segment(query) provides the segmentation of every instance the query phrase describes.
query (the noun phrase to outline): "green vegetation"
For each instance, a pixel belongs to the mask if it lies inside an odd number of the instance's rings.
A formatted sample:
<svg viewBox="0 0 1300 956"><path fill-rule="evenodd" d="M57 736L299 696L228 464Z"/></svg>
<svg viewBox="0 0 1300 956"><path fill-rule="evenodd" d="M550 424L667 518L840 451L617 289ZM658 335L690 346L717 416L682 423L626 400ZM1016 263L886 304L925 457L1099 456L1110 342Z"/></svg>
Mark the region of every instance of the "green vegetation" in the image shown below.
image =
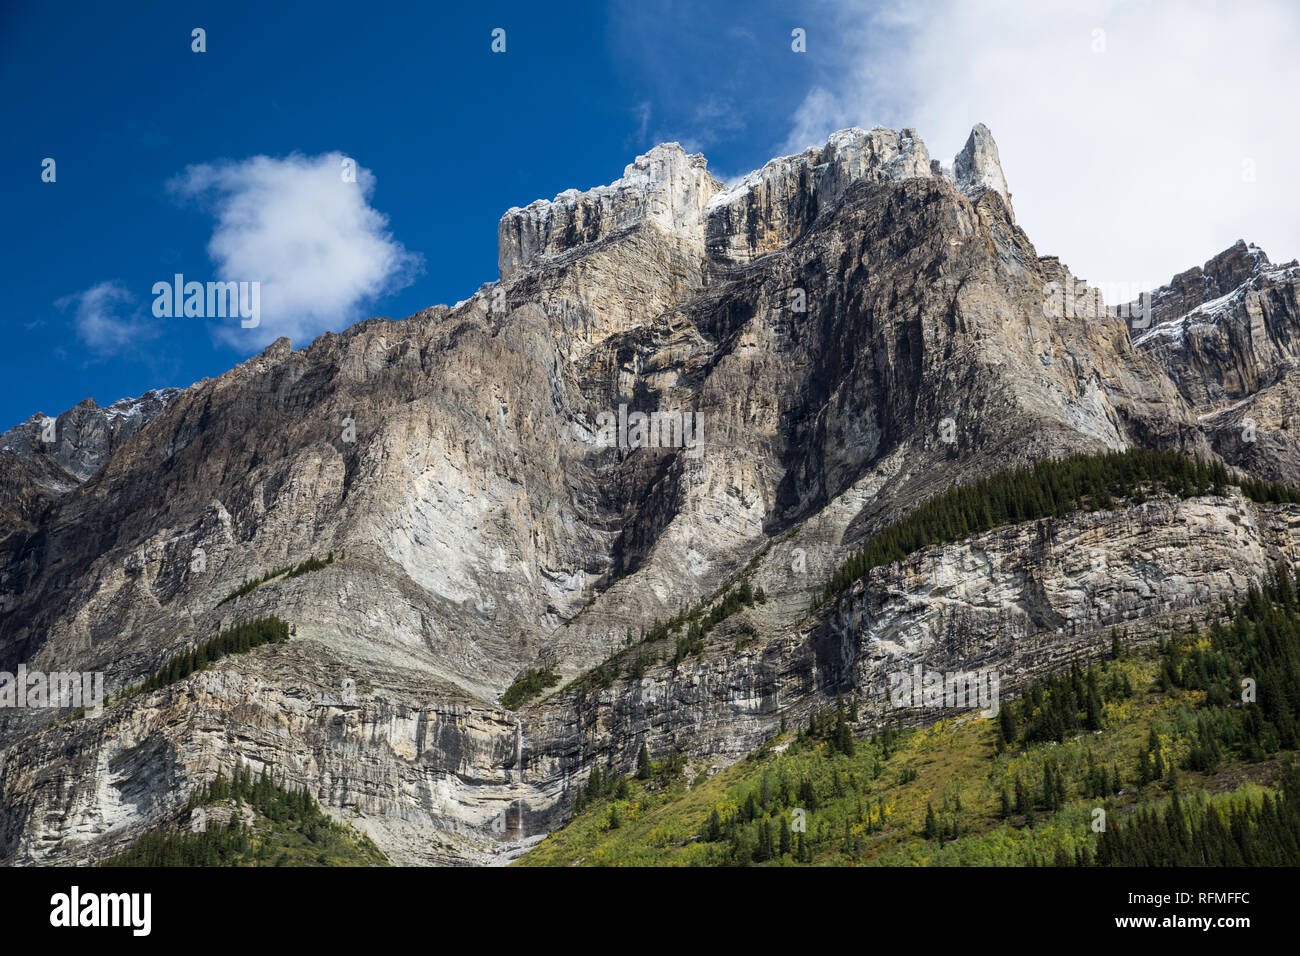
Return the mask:
<svg viewBox="0 0 1300 956"><path fill-rule="evenodd" d="M171 657L166 664L151 672L142 682L123 691L117 699L124 699L160 688L184 679L196 671L204 669L209 664L229 655L246 653L256 647L270 643L281 643L288 640L292 633L291 625L274 615L232 626L215 637L186 652Z"/></svg>
<svg viewBox="0 0 1300 956"><path fill-rule="evenodd" d="M884 726L871 736L854 735L856 708L851 700L812 715L804 729L780 734L749 757L712 777L619 777L604 769L584 791L573 819L517 862L521 865L1169 865L1300 865L1300 774L1294 761L1300 748L1295 717L1300 697L1300 601L1289 569L1281 567L1236 605L1215 606L1201 622L1190 619L1140 652L1126 651L1119 632L1112 635L1110 660L1067 669L1032 685L991 719L943 720L922 730Z"/></svg>
<svg viewBox="0 0 1300 956"><path fill-rule="evenodd" d="M322 560L312 556L290 569L286 574L286 578L289 579L297 577L312 571L318 570L335 562L335 556L332 550L327 555L326 559Z"/></svg>
<svg viewBox="0 0 1300 956"><path fill-rule="evenodd" d="M101 864L126 867L191 866L382 866L389 862L369 839L327 818L305 789L290 790L273 781L265 769L256 781L246 766L229 781L219 774L212 783L192 794L185 808L192 826L184 830L162 828L143 834L126 850ZM218 806L230 810L226 824L209 823L192 833L196 813L203 811L205 821Z"/></svg>
<svg viewBox="0 0 1300 956"><path fill-rule="evenodd" d="M1291 486L1281 482L1270 482L1248 477L1234 478L1245 497L1260 503L1300 503L1300 489Z"/></svg>
<svg viewBox="0 0 1300 956"><path fill-rule="evenodd" d="M1075 510L1106 510L1115 507L1115 499L1129 498L1140 504L1150 493L1164 493L1182 497L1223 493L1232 479L1222 463L1210 464L1170 451L1135 450L1043 460L1023 468L1001 472L965 485L954 485L874 535L830 578L812 610L838 595L872 569L898 560L929 545L954 541L1004 525L1050 517L1061 517ZM1254 500L1269 502L1300 502L1300 491L1283 484L1244 479L1238 481L1243 493Z"/></svg>
<svg viewBox="0 0 1300 956"><path fill-rule="evenodd" d="M501 704L504 708L513 710L523 703L539 695L546 689L559 683L560 675L549 667L544 669L529 669L512 683L500 698Z"/></svg>
<svg viewBox="0 0 1300 956"><path fill-rule="evenodd" d="M221 599L216 606L219 607L254 590L262 584L267 582L288 572L292 566L288 566L266 572L260 579L247 580L237 588Z"/></svg>
<svg viewBox="0 0 1300 956"><path fill-rule="evenodd" d="M1091 665L1085 672L1075 665L1065 674L1052 676L1032 685L1020 699L1006 703L999 708L997 748L999 753L1013 743L1026 744L1049 741L1064 742L1066 738L1084 731L1096 731L1102 728L1103 695L1099 685L1099 670ZM1108 699L1124 699L1132 694L1131 681L1125 675L1115 672L1106 690Z"/></svg>
<svg viewBox="0 0 1300 956"><path fill-rule="evenodd" d="M676 665L690 655L699 655L703 650L703 639L724 620L736 613L743 607L749 607L766 602L766 596L762 588L752 589L748 581L742 578L739 586L727 589L718 600L718 592L663 623L656 619L650 629L643 631L638 643L647 644L667 639L674 634L679 634L672 662Z"/></svg>
<svg viewBox="0 0 1300 956"><path fill-rule="evenodd" d="M1101 833L1094 859L1085 848L1079 853L1075 863L1114 866L1295 866L1300 859L1300 770L1292 766L1281 776L1281 795L1264 794L1245 796L1210 807L1199 801L1187 807L1176 792L1165 804L1163 811L1153 807L1139 809L1132 818Z"/></svg>
<svg viewBox="0 0 1300 956"><path fill-rule="evenodd" d="M1262 589L1251 587L1246 598L1235 610L1225 601L1226 621L1212 620L1207 639L1195 628L1182 640L1169 640L1162 646L1161 687L1203 691L1207 701L1198 720L1197 732L1200 745L1193 758L1206 769L1214 769L1223 748L1231 748L1247 759L1258 760L1281 749L1300 749L1300 727L1296 716L1300 706L1300 604L1289 568L1280 563Z"/></svg>
<svg viewBox="0 0 1300 956"><path fill-rule="evenodd" d="M247 580L237 588L223 598L216 606L219 607L258 588L262 585L276 578L284 576L287 580L325 567L335 562L334 552L330 551L326 559L322 560L312 556L297 565L290 565L266 572L261 578ZM340 551L340 559L344 558L344 553Z"/></svg>
<svg viewBox="0 0 1300 956"><path fill-rule="evenodd" d="M643 629L635 642L630 631L626 643L635 649L621 651L575 680L568 687L591 690L611 686L621 675L631 679L640 679L649 667L662 663L670 663L677 668L687 657L704 655L704 638L722 622L744 608L766 603L767 597L762 587L754 589L742 575L738 575L739 586L728 585L665 622L656 619L649 629ZM749 633L739 636L735 644L737 652L752 643L754 635ZM675 642L667 649L658 652L653 645L671 640Z"/></svg>

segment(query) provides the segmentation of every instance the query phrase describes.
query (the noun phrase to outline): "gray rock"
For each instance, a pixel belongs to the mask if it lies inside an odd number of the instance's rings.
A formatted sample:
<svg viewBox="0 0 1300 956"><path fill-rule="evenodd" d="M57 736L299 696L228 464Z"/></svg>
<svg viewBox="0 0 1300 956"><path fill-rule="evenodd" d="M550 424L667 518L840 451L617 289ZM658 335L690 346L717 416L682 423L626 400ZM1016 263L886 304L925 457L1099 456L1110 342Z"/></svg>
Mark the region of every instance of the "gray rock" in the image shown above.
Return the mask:
<svg viewBox="0 0 1300 956"><path fill-rule="evenodd" d="M1259 475L1284 459L1238 455L1220 443L1186 374L1131 338L1129 327L1092 293L1053 314L1050 289L1080 286L1060 260L1040 255L1013 219L991 136L978 126L948 177L912 131L848 130L725 187L673 143L639 156L614 184L508 211L499 224L499 279L452 308L437 306L398 322L375 318L296 350L287 340L130 418L87 406L68 419L62 451L36 453L27 422L0 465L0 668L100 670L115 691L231 624L273 612L296 624L296 637L113 707L104 716L51 726L48 712L0 711L0 860L20 863L95 860L178 813L191 789L242 761L307 788L330 811L365 828L397 862L500 862L561 820L592 765L629 769L643 740L656 756L678 748L703 767L734 761L770 734L783 714L798 716L848 687L873 703L886 669L910 662L985 662L1020 680L1101 646L1115 621L1141 635L1170 613L1240 591L1294 546L1295 508L1259 508L1236 497L1169 502L1001 530L878 569L834 606L806 619L810 598L864 538L951 484L1045 457L1143 445L1238 461ZM654 623L722 589L745 568L770 600L724 623L701 658L604 683L586 675ZM698 421L699 445L602 441L600 421L624 409ZM564 682L516 715L497 701L525 667L554 666ZM333 565L222 601L245 580L333 551ZM1285 349L1277 347L1200 368L1276 367ZM1266 402L1264 374L1220 378ZM1104 575L1082 558L1096 549L1108 557Z"/></svg>
<svg viewBox="0 0 1300 956"><path fill-rule="evenodd" d="M963 149L954 157L953 172L956 183L963 193L974 200L988 191L996 192L1005 203L1009 215L1013 218L1011 198L1000 163L997 147L988 128L981 123L973 128Z"/></svg>
<svg viewBox="0 0 1300 956"><path fill-rule="evenodd" d="M39 412L26 421L0 434L0 449L29 460L41 456L47 457L76 482L83 482L100 470L112 454L128 439L142 428L183 390L175 388L151 390L139 398L124 398L103 409L89 398L54 418L53 441L46 441L48 416Z"/></svg>

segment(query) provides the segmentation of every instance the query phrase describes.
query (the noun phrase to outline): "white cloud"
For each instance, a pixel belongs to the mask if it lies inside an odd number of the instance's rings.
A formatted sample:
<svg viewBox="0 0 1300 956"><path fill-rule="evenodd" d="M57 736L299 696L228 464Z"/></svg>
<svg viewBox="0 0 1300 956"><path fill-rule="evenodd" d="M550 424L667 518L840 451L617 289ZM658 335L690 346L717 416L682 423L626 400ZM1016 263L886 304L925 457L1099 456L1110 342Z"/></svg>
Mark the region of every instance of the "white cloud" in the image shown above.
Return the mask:
<svg viewBox="0 0 1300 956"><path fill-rule="evenodd" d="M642 143L647 139L652 113L652 104L648 101L644 101L637 104L633 111L637 119L638 127L635 137L638 144Z"/></svg>
<svg viewBox="0 0 1300 956"><path fill-rule="evenodd" d="M147 318L137 304L135 297L119 281L104 281L80 292L59 298L54 305L61 309L74 308L74 324L78 338L101 358L134 352L139 346L157 336L160 328Z"/></svg>
<svg viewBox="0 0 1300 956"><path fill-rule="evenodd" d="M174 194L204 200L214 213L215 228L207 249L221 281L261 282L261 324L248 330L235 323L215 327L219 339L246 351L262 347L283 334L301 346L324 330L337 330L363 317L362 308L381 294L406 286L420 267L420 257L409 252L388 233L388 219L368 204L376 181L371 171L356 166L354 182L344 181L345 155L336 152L310 157L295 154L285 158L258 156L241 161L191 166L167 185ZM206 277L186 275L187 280L203 281Z"/></svg>
<svg viewBox="0 0 1300 956"><path fill-rule="evenodd" d="M678 141L688 153L701 152L721 140L731 138L744 131L746 124L744 115L730 98L710 95L702 98L696 105L682 131L670 131L661 135L662 139Z"/></svg>
<svg viewBox="0 0 1300 956"><path fill-rule="evenodd" d="M915 126L933 156L948 165L976 121L988 124L997 141L1018 218L1041 254L1059 254L1078 275L1096 282L1163 281L1242 238L1261 244L1275 261L1300 255L1300 124L1295 92L1300 88L1300 6L1289 0L1219 3L1200 0L1130 3L1082 0L1053 4L1032 0L947 0L923 5L907 0L872 6L840 0L825 4L826 19L809 38L809 54L818 78L795 115L783 152L795 152L843 126Z"/></svg>

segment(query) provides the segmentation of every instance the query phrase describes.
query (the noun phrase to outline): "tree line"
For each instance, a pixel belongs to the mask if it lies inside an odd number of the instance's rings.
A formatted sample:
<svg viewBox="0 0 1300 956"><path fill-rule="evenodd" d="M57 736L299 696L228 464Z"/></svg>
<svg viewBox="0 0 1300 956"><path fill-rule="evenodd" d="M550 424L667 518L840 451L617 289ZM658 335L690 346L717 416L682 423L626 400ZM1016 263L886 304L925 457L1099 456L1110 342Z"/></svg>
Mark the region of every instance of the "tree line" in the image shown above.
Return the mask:
<svg viewBox="0 0 1300 956"><path fill-rule="evenodd" d="M1120 498L1141 504L1151 494L1167 494L1182 498L1222 493L1235 480L1246 497L1263 502L1300 502L1300 491L1281 483L1232 478L1223 463L1190 458L1177 452L1135 448L1128 450L1041 460L1030 466L999 472L964 485L954 485L872 536L828 580L820 596L813 599L812 610L839 595L871 569L897 561L925 547L958 540L1003 526L1044 518L1059 518L1079 510L1110 510Z"/></svg>
<svg viewBox="0 0 1300 956"><path fill-rule="evenodd" d="M1123 821L1114 822L1100 834L1095 854L1086 846L1080 847L1073 860L1056 861L1081 865L1145 867L1158 866L1295 866L1300 857L1300 774L1293 765L1281 780L1281 792L1276 795L1263 794L1258 800L1235 800L1225 808L1209 805L1189 808L1175 791L1163 809L1145 806Z"/></svg>
<svg viewBox="0 0 1300 956"><path fill-rule="evenodd" d="M163 665L153 671L141 682L123 692L122 697L127 698L175 683L229 655L246 653L256 647L270 643L281 643L289 639L295 629L274 614L239 624L224 630L211 639L189 650L173 656Z"/></svg>
<svg viewBox="0 0 1300 956"><path fill-rule="evenodd" d="M189 829L162 828L144 833L125 850L103 862L104 866L142 867L268 865L309 862L319 864L369 862L382 862L382 856L365 840L358 847L346 829L328 818L305 788L289 788L274 781L266 768L255 778L247 765L241 765L230 779L219 772L212 782L193 791L184 807ZM195 826L195 815L216 804L232 804L229 822ZM255 811L257 817L272 824L263 831L245 822L244 808ZM291 858L285 835L294 837Z"/></svg>
<svg viewBox="0 0 1300 956"><path fill-rule="evenodd" d="M287 580L331 565L336 559L332 549L324 560L312 556L296 565L289 565L268 571L260 577L246 580L238 587L221 599L215 606L219 607L258 588L263 584L283 575ZM345 552L340 552L339 559L345 558Z"/></svg>

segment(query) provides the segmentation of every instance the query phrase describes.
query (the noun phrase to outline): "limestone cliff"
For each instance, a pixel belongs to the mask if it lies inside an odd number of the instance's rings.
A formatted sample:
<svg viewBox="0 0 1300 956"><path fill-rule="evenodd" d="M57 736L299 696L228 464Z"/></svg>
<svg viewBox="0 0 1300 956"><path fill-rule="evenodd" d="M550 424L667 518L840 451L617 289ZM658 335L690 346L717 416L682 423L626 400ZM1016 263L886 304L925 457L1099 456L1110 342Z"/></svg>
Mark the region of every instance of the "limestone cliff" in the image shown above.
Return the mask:
<svg viewBox="0 0 1300 956"><path fill-rule="evenodd" d="M599 762L626 769L643 741L656 753L675 747L706 766L738 758L780 721L849 686L871 707L885 662L983 660L1023 675L1093 646L1116 620L1140 630L1169 612L1239 591L1292 548L1293 508L1255 506L1235 496L1168 502L1002 530L879 569L835 606L806 619L810 597L864 537L952 483L1049 456L1147 445L1224 459L1261 474L1278 468L1225 448L1194 382L1217 375L1224 395L1253 394L1263 415L1273 370L1289 362L1287 281L1274 269L1206 268L1216 279L1160 295L1161 308L1178 309L1244 275L1267 335L1224 333L1221 360L1180 367L1093 296L1068 311L1047 308L1053 289L1078 286L1065 265L1039 253L1017 225L991 133L978 125L948 175L912 130L844 130L804 153L775 160L728 188L673 143L639 156L613 184L507 211L499 223L498 278L452 309L438 305L400 321L375 318L296 350L284 339L223 375L171 394L116 438L71 441L49 463L25 435L0 462L0 668L102 670L115 691L224 627L272 611L296 624L296 636L83 719L48 727L52 714L0 711L0 861L95 859L178 811L192 787L242 760L307 787L327 809L360 823L399 862L481 860L561 819L573 787ZM721 627L704 658L603 684L582 678L646 627L713 593L745 568L770 600ZM516 715L496 699L526 667L553 666L566 682ZM334 564L230 597L242 582L331 551ZM624 426L636 414L656 424L651 435ZM1107 555L1100 578L1084 553Z"/></svg>

